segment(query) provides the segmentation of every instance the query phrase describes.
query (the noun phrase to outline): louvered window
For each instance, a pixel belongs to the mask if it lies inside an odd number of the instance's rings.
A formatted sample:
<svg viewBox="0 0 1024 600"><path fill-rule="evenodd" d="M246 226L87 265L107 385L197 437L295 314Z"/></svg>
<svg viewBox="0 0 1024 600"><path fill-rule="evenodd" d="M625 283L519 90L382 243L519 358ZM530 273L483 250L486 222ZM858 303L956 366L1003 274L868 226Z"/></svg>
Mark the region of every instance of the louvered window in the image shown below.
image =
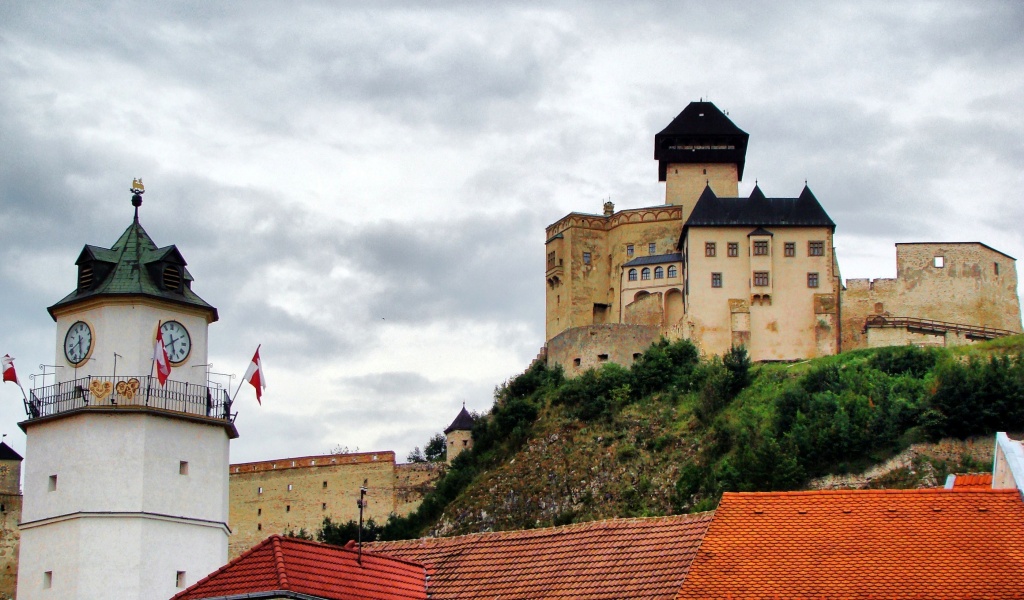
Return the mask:
<svg viewBox="0 0 1024 600"><path fill-rule="evenodd" d="M181 286L181 272L174 266L169 265L164 267L163 272L163 282L165 289L172 290L178 290Z"/></svg>
<svg viewBox="0 0 1024 600"><path fill-rule="evenodd" d="M79 283L78 287L80 291L85 291L91 288L93 283L93 267L90 263L89 265L84 265L80 267L79 278Z"/></svg>

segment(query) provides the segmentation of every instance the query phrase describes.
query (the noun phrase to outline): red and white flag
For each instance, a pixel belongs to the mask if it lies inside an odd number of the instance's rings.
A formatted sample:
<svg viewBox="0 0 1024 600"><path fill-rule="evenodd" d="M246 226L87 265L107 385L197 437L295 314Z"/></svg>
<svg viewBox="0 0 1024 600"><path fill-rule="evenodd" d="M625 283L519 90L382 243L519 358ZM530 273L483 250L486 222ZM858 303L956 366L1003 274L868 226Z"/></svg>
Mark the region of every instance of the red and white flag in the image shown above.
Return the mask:
<svg viewBox="0 0 1024 600"><path fill-rule="evenodd" d="M14 365L14 359L7 354L2 357L2 378L3 382L12 382L21 387L21 385L17 377Z"/></svg>
<svg viewBox="0 0 1024 600"><path fill-rule="evenodd" d="M254 386L258 403L261 405L261 397L263 389L265 389L265 378L262 369L261 360L259 354L260 345L258 347L253 358L243 378L247 382Z"/></svg>
<svg viewBox="0 0 1024 600"><path fill-rule="evenodd" d="M170 360L163 342L160 327L161 323L158 323L153 358L157 373L159 383L162 387L170 375L171 369Z"/></svg>

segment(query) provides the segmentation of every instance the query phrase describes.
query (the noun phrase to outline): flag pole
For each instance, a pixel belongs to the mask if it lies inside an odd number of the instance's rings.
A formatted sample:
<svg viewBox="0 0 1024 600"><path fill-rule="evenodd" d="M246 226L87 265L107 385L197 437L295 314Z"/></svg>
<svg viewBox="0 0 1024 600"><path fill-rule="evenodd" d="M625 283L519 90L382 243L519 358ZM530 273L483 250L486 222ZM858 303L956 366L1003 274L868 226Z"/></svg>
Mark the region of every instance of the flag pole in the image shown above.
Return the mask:
<svg viewBox="0 0 1024 600"><path fill-rule="evenodd" d="M231 402L234 403L236 397L241 388L243 383L247 381L243 375L240 381L235 393L231 398ZM258 344L257 349L255 353L258 354L262 344Z"/></svg>

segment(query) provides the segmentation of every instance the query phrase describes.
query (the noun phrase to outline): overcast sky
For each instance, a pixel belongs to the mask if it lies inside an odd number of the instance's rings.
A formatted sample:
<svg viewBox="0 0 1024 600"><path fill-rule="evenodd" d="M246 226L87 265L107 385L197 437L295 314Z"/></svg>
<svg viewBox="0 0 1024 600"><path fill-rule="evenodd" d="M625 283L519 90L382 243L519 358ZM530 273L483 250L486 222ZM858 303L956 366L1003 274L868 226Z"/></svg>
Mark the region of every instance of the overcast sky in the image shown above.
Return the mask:
<svg viewBox="0 0 1024 600"><path fill-rule="evenodd" d="M240 394L234 462L323 453L335 446L396 452L400 459L450 423L464 403L472 410L488 410L495 385L523 370L544 342L544 227L571 211L598 212L609 196L619 209L664 203L652 138L691 101L709 98L751 136L741 194L758 182L768 196L797 196L805 180L837 224L836 243L843 277L893 277L896 241L981 241L1015 257L1024 256L1024 119L1024 2L897 2L771 2L389 3L283 2L111 3L105 8L42 2L0 2L0 354L11 353L26 386L39 364L54 364L55 327L45 309L75 288L77 255L85 243L109 247L131 221L130 181L141 176L147 187L140 220L158 245L176 244L190 265L196 292L221 311L209 334L213 371L240 375L260 342L269 385L260 408L248 386ZM0 430L23 452L22 403L16 387L0 386Z"/></svg>

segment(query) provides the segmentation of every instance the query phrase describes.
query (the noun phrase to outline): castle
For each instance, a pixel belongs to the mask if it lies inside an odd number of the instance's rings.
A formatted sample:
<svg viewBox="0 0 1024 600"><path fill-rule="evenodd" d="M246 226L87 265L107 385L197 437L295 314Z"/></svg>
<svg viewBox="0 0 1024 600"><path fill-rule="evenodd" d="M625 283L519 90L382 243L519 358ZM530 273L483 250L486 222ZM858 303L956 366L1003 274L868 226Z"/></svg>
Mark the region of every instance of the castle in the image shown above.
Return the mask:
<svg viewBox="0 0 1024 600"><path fill-rule="evenodd" d="M659 180L665 182L665 204L616 212L611 202L605 202L603 214L571 213L546 228L546 356L549 363L562 365L568 375L609 362L629 364L659 337L692 340L703 352L717 355L742 344L754 360L801 360L858 348L902 344L957 344L1022 332L1015 259L978 242L897 244L897 279L842 281L833 242L836 225L806 185L795 197L768 198L757 184L745 199L738 195L749 137L711 102L692 102L656 137L654 157L659 163Z"/></svg>

